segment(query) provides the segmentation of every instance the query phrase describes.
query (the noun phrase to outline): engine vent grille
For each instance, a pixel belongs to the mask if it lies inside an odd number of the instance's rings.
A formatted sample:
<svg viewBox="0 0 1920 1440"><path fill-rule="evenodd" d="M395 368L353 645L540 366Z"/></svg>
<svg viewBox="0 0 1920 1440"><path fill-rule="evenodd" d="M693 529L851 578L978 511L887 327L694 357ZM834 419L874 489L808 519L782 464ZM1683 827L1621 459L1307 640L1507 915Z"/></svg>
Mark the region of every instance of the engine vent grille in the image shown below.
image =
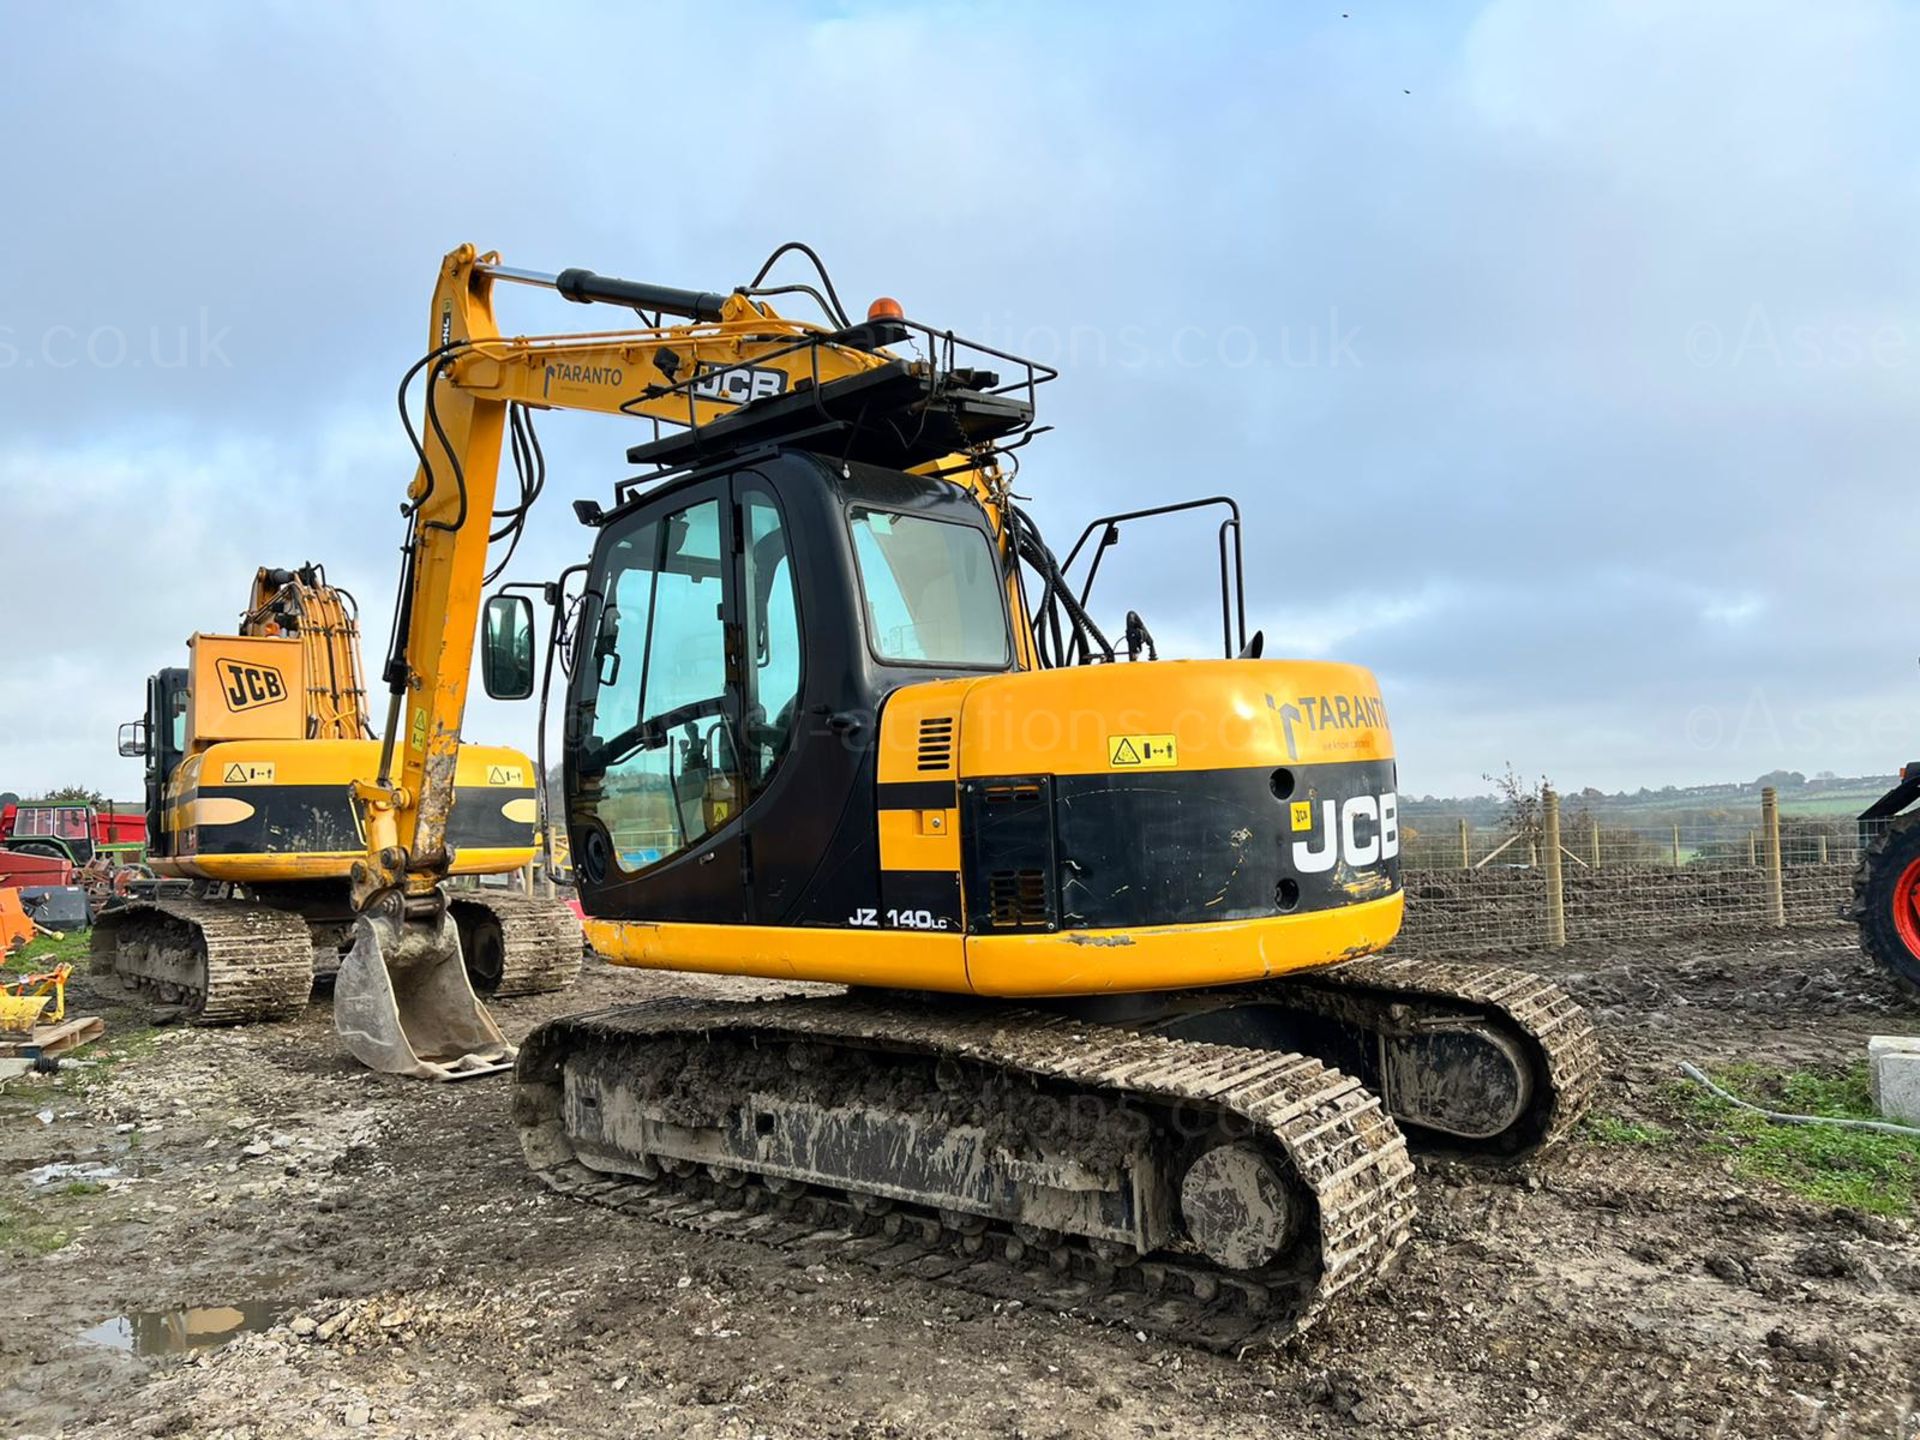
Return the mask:
<svg viewBox="0 0 1920 1440"><path fill-rule="evenodd" d="M917 767L918 772L949 772L953 767L955 718L951 716L922 718L918 734Z"/></svg>
<svg viewBox="0 0 1920 1440"><path fill-rule="evenodd" d="M1046 925L1051 918L1045 873L1035 868L1013 871L995 871L989 875L989 924L995 928L1028 928Z"/></svg>
<svg viewBox="0 0 1920 1440"><path fill-rule="evenodd" d="M959 783L963 894L969 928L979 933L1046 932L1057 929L1060 919L1059 876L1054 843L1052 776L1009 775L964 780Z"/></svg>
<svg viewBox="0 0 1920 1440"><path fill-rule="evenodd" d="M1038 803L1042 797L1041 787L1036 784L1005 784L983 786L982 796L985 803L991 806Z"/></svg>

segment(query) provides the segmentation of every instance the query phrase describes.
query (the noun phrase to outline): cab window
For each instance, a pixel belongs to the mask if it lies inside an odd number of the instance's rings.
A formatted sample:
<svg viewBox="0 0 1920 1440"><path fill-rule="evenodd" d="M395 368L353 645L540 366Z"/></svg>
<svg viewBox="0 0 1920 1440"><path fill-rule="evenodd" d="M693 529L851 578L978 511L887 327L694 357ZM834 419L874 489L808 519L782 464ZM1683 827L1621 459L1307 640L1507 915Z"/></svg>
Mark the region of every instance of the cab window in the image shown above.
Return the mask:
<svg viewBox="0 0 1920 1440"><path fill-rule="evenodd" d="M752 663L747 668L744 708L744 758L749 798L762 792L790 744L800 692L801 670L800 634L788 537L780 512L770 493L749 488L742 493L741 516L745 526L743 578L745 624Z"/></svg>
<svg viewBox="0 0 1920 1440"><path fill-rule="evenodd" d="M581 764L598 793L591 803L612 838L616 862L626 872L641 871L697 843L732 818L740 804L739 748L729 716L720 501L709 499L638 527L614 547L601 591L605 598L591 652L584 662L595 667L598 687L591 706Z"/></svg>
<svg viewBox="0 0 1920 1440"><path fill-rule="evenodd" d="M1009 659L1009 637L1000 577L991 543L985 533L970 525L857 507L849 514L869 643L877 658L900 663L1003 669Z"/></svg>

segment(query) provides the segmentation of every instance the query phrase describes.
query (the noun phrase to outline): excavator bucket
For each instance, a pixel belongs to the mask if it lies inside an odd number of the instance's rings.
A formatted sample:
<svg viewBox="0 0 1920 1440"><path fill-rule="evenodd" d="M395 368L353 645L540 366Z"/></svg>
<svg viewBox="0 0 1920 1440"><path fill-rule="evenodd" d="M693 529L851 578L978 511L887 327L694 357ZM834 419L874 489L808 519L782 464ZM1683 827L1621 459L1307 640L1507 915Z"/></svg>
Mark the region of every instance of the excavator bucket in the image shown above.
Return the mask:
<svg viewBox="0 0 1920 1440"><path fill-rule="evenodd" d="M351 1054L376 1071L442 1081L474 1078L511 1068L516 1055L474 993L468 980L455 922L444 914L434 926L399 924L385 916L357 918L354 943L337 976L334 995L335 1027Z"/></svg>

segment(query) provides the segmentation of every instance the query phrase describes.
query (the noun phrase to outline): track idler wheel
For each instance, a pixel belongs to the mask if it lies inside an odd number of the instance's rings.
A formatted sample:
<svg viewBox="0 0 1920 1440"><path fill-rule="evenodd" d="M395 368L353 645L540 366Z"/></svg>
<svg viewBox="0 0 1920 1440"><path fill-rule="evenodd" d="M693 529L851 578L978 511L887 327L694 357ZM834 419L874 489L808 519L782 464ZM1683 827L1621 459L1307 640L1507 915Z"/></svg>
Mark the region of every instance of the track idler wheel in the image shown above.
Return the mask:
<svg viewBox="0 0 1920 1440"><path fill-rule="evenodd" d="M430 920L406 921L390 909L362 915L355 921L354 942L336 978L333 1009L336 1030L352 1055L374 1070L432 1080L466 1079L510 1069L516 1055L475 995L463 961L457 926L445 912Z"/></svg>
<svg viewBox="0 0 1920 1440"><path fill-rule="evenodd" d="M1299 1208L1279 1167L1257 1149L1242 1143L1229 1143L1207 1150L1188 1167L1180 1183L1180 1210L1188 1236L1203 1253L1227 1270L1255 1270L1272 1262L1290 1247L1297 1229Z"/></svg>

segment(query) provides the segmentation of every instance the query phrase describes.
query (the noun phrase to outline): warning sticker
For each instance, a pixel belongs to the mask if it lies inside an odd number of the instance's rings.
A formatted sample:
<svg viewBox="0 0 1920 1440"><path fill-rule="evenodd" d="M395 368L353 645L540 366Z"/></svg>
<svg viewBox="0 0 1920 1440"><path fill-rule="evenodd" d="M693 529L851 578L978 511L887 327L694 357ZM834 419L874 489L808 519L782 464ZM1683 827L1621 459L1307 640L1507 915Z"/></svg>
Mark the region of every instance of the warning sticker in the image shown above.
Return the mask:
<svg viewBox="0 0 1920 1440"><path fill-rule="evenodd" d="M271 784L275 779L275 764L271 762L233 762L225 766L221 774L221 784L232 785Z"/></svg>
<svg viewBox="0 0 1920 1440"><path fill-rule="evenodd" d="M525 786L526 780L524 768L513 766L493 765L488 768L487 783L491 786Z"/></svg>
<svg viewBox="0 0 1920 1440"><path fill-rule="evenodd" d="M1109 766L1113 768L1170 768L1177 764L1176 738L1171 734L1123 734L1107 736Z"/></svg>
<svg viewBox="0 0 1920 1440"><path fill-rule="evenodd" d="M1308 801L1295 801L1290 803L1290 819L1292 831L1305 831L1314 829L1313 804Z"/></svg>

